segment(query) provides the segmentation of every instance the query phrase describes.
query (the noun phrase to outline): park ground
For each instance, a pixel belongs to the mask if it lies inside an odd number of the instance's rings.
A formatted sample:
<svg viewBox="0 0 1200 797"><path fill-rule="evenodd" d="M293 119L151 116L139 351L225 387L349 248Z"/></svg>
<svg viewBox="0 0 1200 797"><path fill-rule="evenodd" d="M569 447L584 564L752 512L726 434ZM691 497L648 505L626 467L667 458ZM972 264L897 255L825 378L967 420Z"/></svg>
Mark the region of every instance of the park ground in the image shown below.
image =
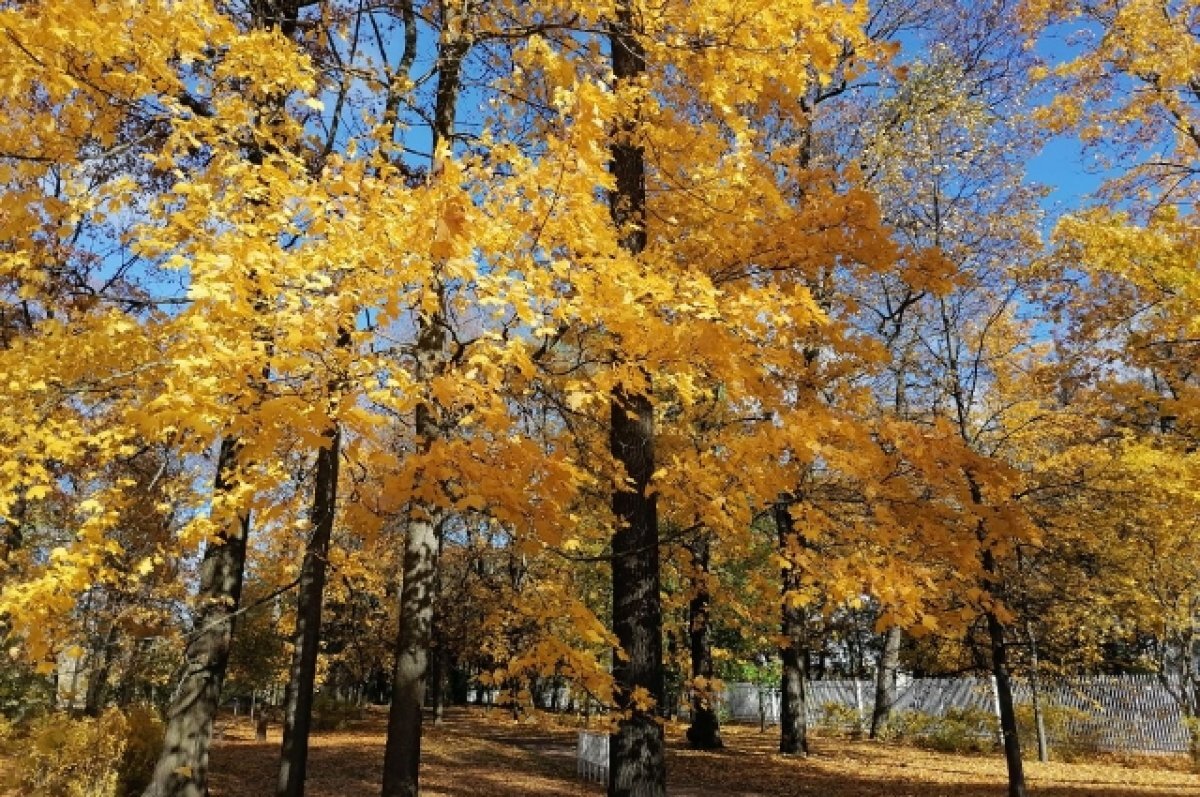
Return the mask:
<svg viewBox="0 0 1200 797"><path fill-rule="evenodd" d="M894 744L823 737L813 739L813 754L805 760L775 754L776 729L760 734L757 727L728 726L722 730L728 748L715 753L686 750L681 725L668 729L669 794L673 797L727 797L819 795L823 797L1002 797L1006 794L1004 762L998 755L948 755ZM426 725L421 774L425 797L504 797L601 795L603 787L576 778L574 752L576 732L569 724L530 720L518 723L502 710L460 709L449 712L443 726ZM1200 775L1190 772L1178 758L1072 763L1026 764L1031 797L1140 797L1144 795L1200 796ZM374 797L378 794L386 716L374 711L344 730L313 735L307 797ZM273 793L279 743L277 728L265 742L254 742L252 728L244 723L230 723L212 753L212 797L246 797Z"/></svg>

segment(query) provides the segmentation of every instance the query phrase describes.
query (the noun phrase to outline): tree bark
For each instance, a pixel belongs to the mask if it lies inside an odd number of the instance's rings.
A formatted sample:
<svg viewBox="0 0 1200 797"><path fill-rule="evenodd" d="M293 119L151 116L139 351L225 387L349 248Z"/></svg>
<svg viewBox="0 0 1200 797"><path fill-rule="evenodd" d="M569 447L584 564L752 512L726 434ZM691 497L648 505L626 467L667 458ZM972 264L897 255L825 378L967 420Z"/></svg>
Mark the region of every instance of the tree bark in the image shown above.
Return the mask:
<svg viewBox="0 0 1200 797"><path fill-rule="evenodd" d="M1025 797L1026 791L1019 737L1008 662L1008 650L1005 638L1005 628L993 609L989 608L984 612L987 629L991 668L995 684L1000 723L1001 738L1007 768L1009 797ZM978 543L981 547L980 558L983 574L983 586L993 600L999 600L1003 592L1003 582L998 563L992 550L988 547L985 527L981 521L976 534ZM977 506L984 506L983 493L973 474L967 471L966 476L972 501ZM960 428L966 427L960 423Z"/></svg>
<svg viewBox="0 0 1200 797"><path fill-rule="evenodd" d="M692 549L693 593L689 606L689 632L691 675L693 680L704 679L707 687L701 692L693 687L691 701L691 723L686 735L692 749L722 749L723 745L711 684L714 674L713 658L709 640L710 612L711 596L707 580L709 569L711 541L705 532L701 532Z"/></svg>
<svg viewBox="0 0 1200 797"><path fill-rule="evenodd" d="M440 534L434 508L414 500L411 505L403 559L403 583L400 596L399 619L381 797L415 797L419 792L419 770L424 696L429 665ZM466 30L470 10L468 2L455 10L443 3L443 30L437 60L438 77L432 131L433 164L429 175L436 175L440 143L451 142L461 81L461 66L471 46ZM446 335L440 306L431 317L418 318L417 380L430 379L444 366ZM440 434L433 406L422 401L415 409L415 429L418 451L425 453ZM462 14L458 21L449 18L452 13Z"/></svg>
<svg viewBox="0 0 1200 797"><path fill-rule="evenodd" d="M653 424L651 403L645 396L637 395L613 404L611 416L611 441L614 455L623 463L636 488L615 492L612 505L620 527L613 535L613 624L622 655L614 655L613 674L617 709L625 714L611 740L609 797L660 797L665 794L665 757L663 732L653 707L635 702L634 692L641 689L661 707L664 697L656 499L645 492L653 469Z"/></svg>
<svg viewBox="0 0 1200 797"><path fill-rule="evenodd" d="M1025 797L1026 792L1021 751L1010 676L1007 659L1007 646L1005 642L1003 625L994 613L989 611L986 617L991 653L992 672L995 679L997 697L1000 709L1000 720L1004 751L1009 783L1008 792L1009 797Z"/></svg>
<svg viewBox="0 0 1200 797"><path fill-rule="evenodd" d="M1026 624L1026 634L1030 647L1030 682L1033 713L1039 761L1045 763L1049 761L1049 749L1042 700L1038 653L1036 637L1033 630L1032 622L1027 617Z"/></svg>
<svg viewBox="0 0 1200 797"><path fill-rule="evenodd" d="M207 793L207 773L213 721L217 711L221 688L226 669L236 613L240 604L250 519L248 512L227 519L223 533L207 545L203 556L196 622L185 650L183 676L167 711L164 745L150 783L143 797L205 797ZM214 491L218 495L229 493L239 445L235 440L227 438L220 445Z"/></svg>
<svg viewBox="0 0 1200 797"><path fill-rule="evenodd" d="M781 575L782 585L781 629L784 642L781 652L782 665L780 722L781 734L779 749L781 753L807 755L809 751L807 734L806 699L806 674L807 648L805 616L803 610L794 604L790 597L801 585L795 568L784 568ZM790 501L782 500L775 504L774 511L780 554L786 558L798 541L789 507Z"/></svg>
<svg viewBox="0 0 1200 797"><path fill-rule="evenodd" d="M85 699L84 714L93 717L99 716L107 701L108 693L108 681L112 663L113 654L117 646L119 631L115 618L103 639L93 652L88 674L88 681Z"/></svg>
<svg viewBox="0 0 1200 797"><path fill-rule="evenodd" d="M886 725L897 699L897 673L899 665L902 632L899 626L892 626L885 634L876 675L875 701L869 735L870 739L877 739Z"/></svg>
<svg viewBox="0 0 1200 797"><path fill-rule="evenodd" d="M382 790L382 797L415 797L419 792L419 771L423 709L431 643L437 568L439 564L440 534L433 507L413 500L407 527L403 558L398 630L392 680L392 692L385 751ZM431 375L438 366L444 343L444 332L440 326L426 321L418 336L418 370L425 376ZM439 432L431 406L421 402L414 411L419 450L426 453Z"/></svg>
<svg viewBox="0 0 1200 797"><path fill-rule="evenodd" d="M409 520L405 544L399 625L392 681L392 695L384 760L382 797L415 797L419 792L419 768L424 695L431 637L434 573L438 565L438 529L432 517L416 515ZM429 409L418 407L418 418L429 415Z"/></svg>
<svg viewBox="0 0 1200 797"><path fill-rule="evenodd" d="M335 422L327 444L318 451L311 518L313 527L305 552L298 587L296 625L293 638L294 648L283 709L283 735L277 793L278 797L300 797L304 794L314 690L321 633L321 617L330 543L336 511L341 433Z"/></svg>
<svg viewBox="0 0 1200 797"><path fill-rule="evenodd" d="M654 708L634 698L644 692L661 711L664 701L664 686L658 531L656 498L647 492L654 468L654 430L652 401L647 392L634 393L618 387L612 396L610 410L610 450L630 481L613 492L612 505L618 526L612 538L613 628L621 650L613 655L614 701L623 716L610 740L609 797L663 797L666 793L665 739ZM612 219L619 232L621 246L633 257L645 250L646 177L644 151L636 139L636 119L627 119L619 128L611 147L610 167L616 185L609 198ZM617 3L615 17L608 25L613 74L618 85L636 82L646 71L645 53L635 34L633 13L628 1Z"/></svg>

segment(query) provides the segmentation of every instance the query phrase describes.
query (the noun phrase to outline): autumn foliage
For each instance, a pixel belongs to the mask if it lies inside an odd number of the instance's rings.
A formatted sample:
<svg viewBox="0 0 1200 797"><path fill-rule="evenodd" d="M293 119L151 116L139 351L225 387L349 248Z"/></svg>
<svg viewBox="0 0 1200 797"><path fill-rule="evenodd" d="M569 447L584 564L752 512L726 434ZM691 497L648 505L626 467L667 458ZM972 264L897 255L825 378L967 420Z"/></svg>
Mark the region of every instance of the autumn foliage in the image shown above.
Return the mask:
<svg viewBox="0 0 1200 797"><path fill-rule="evenodd" d="M827 656L855 675L873 671L886 633L904 634L906 666L927 671L988 669L1003 694L1011 674L1147 667L1165 674L1186 716L1200 716L1197 551L1200 295L1195 193L1200 135L1200 7L1197 3L887 0L877 2L403 1L382 6L287 0L76 3L0 3L0 593L0 624L12 668L33 680L78 661L91 678L76 700L88 714L145 700L169 704L165 750L149 794L203 794L212 722L222 694L281 691L301 788L313 683L342 698L394 700L385 793L416 793L423 689L438 706L485 686L526 707L551 683L614 721L615 738L712 691L719 674L781 651L784 677ZM1026 162L1053 136L1075 139L1105 162L1105 182L1066 211L1051 208ZM1012 700L1001 711L1012 795L1023 792ZM661 788L661 751L654 762L612 793Z"/></svg>

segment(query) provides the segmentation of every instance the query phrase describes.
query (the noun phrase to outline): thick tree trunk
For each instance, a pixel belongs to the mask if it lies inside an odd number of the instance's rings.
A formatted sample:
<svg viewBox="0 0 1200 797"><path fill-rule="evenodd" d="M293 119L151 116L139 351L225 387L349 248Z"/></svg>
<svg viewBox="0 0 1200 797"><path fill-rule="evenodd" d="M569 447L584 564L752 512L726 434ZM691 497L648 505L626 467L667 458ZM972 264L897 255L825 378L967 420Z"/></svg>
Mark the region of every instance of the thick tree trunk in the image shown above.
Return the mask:
<svg viewBox="0 0 1200 797"><path fill-rule="evenodd" d="M614 455L623 463L636 489L615 492L612 506L620 526L612 538L613 626L623 655L614 656L615 699L618 710L626 713L610 743L610 797L660 797L665 794L665 757L663 732L653 708L634 701L634 692L641 689L661 707L664 698L657 514L654 497L645 493L653 468L653 421L650 400L640 395L613 402L611 417L611 441Z"/></svg>
<svg viewBox="0 0 1200 797"><path fill-rule="evenodd" d="M693 688L691 700L691 723L686 735L692 749L719 749L723 747L711 683L714 676L713 658L709 641L710 609L711 597L707 580L709 571L710 549L711 541L703 531L692 547L693 595L689 605L689 635L692 681L703 679L706 685L703 691Z"/></svg>
<svg viewBox="0 0 1200 797"><path fill-rule="evenodd" d="M899 667L902 632L899 626L893 626L884 634L884 642L876 673L875 701L869 735L870 739L877 739L884 730L897 699L897 672Z"/></svg>
<svg viewBox="0 0 1200 797"><path fill-rule="evenodd" d="M781 734L779 749L781 753L807 755L809 751L807 734L806 699L807 630L803 610L794 604L790 597L800 586L795 568L783 568L782 573L782 594L781 627L784 644L781 650L782 667L780 724ZM780 554L786 558L789 551L798 544L788 501L779 501L773 509L777 529Z"/></svg>
<svg viewBox="0 0 1200 797"><path fill-rule="evenodd" d="M221 688L226 669L236 613L240 604L250 519L248 514L226 518L224 532L206 547L201 566L196 621L185 651L183 675L168 709L163 749L144 797L205 797L207 793L207 772L213 720L217 711ZM227 493L231 488L230 478L236 463L238 444L232 438L221 442L215 485L215 494Z"/></svg>
<svg viewBox="0 0 1200 797"><path fill-rule="evenodd" d="M305 550L298 589L296 624L293 638L294 648L283 710L283 737L277 791L278 797L301 797L304 793L314 690L320 641L322 609L329 550L336 511L341 432L335 425L327 444L318 451L311 518L312 533Z"/></svg>
<svg viewBox="0 0 1200 797"><path fill-rule="evenodd" d="M610 741L609 797L663 797L666 792L665 739L654 708L635 700L635 693L645 692L661 711L664 701L664 686L658 532L656 498L647 492L654 468L654 431L652 402L648 393L633 393L617 388L612 396L610 418L610 450L631 481L614 491L612 504L618 525L612 539L613 627L623 655L614 655L614 699L618 710L625 713ZM646 199L644 151L637 141L634 120L625 121L611 147L610 168L616 183L610 197L611 216L620 233L622 247L634 257L646 247L645 217ZM640 80L646 69L645 54L634 32L633 14L629 2L619 2L609 29L613 73L618 84Z"/></svg>

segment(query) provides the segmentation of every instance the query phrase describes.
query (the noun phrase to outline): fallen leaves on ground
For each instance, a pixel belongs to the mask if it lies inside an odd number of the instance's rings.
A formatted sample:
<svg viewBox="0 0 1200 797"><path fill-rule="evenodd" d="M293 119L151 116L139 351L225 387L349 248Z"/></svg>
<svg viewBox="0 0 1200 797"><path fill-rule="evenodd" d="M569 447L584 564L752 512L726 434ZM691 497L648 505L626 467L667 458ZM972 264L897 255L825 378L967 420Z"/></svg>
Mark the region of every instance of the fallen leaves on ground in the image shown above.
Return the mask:
<svg viewBox="0 0 1200 797"><path fill-rule="evenodd" d="M800 794L830 797L1002 797L1006 794L1004 761L999 755L951 755L891 744L817 737L809 758L792 758L776 753L777 728L760 734L756 727L728 726L722 729L727 749L710 753L686 750L680 725L669 727L669 793L675 797L793 797ZM450 711L443 726L425 725L421 779L425 797L523 797L534 794L567 797L603 794L603 787L577 779L575 772L575 728L544 722L514 722L506 712L471 708ZM1033 797L1140 797L1200 794L1200 775L1174 770L1151 759L1135 763L1026 763L1027 778ZM380 784L386 714L380 710L345 731L314 735L309 760L308 797L376 797ZM247 797L273 793L279 750L278 728L263 742L255 742L249 724L232 725L215 747L212 757L212 797Z"/></svg>

